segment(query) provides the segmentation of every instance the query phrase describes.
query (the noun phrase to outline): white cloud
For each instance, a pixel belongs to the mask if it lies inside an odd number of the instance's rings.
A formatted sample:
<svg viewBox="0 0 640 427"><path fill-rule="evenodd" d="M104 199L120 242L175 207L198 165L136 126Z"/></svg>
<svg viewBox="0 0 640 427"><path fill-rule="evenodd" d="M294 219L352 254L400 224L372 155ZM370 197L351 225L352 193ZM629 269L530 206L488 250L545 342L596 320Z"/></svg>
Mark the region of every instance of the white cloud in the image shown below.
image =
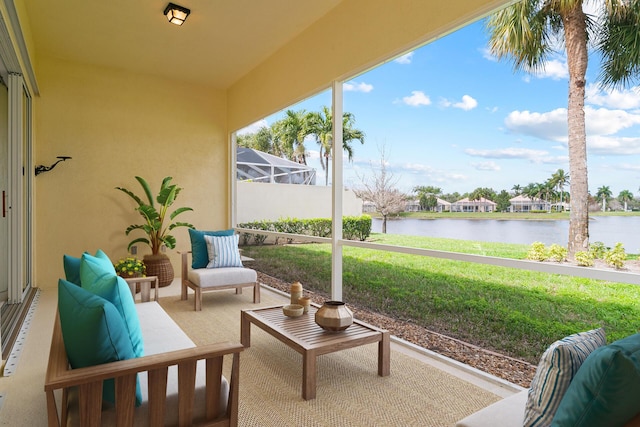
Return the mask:
<svg viewBox="0 0 640 427"><path fill-rule="evenodd" d="M568 68L567 64L565 60L552 59L544 63L543 68L531 73L533 75L538 78L550 78L556 80L564 79L568 78Z"/></svg>
<svg viewBox="0 0 640 427"><path fill-rule="evenodd" d="M619 137L617 138L605 136L597 135L587 138L587 144L589 151L595 154L616 155L635 155L640 154L640 137L633 138L631 137Z"/></svg>
<svg viewBox="0 0 640 427"><path fill-rule="evenodd" d="M632 164L626 163L622 163L616 166L617 169L633 171L640 171L640 164Z"/></svg>
<svg viewBox="0 0 640 427"><path fill-rule="evenodd" d="M476 157L498 159L516 159L527 160L533 163L552 164L565 164L568 160L568 156L552 156L547 151L522 148L518 148L510 147L511 148L486 150L470 149L466 149L465 152L469 156Z"/></svg>
<svg viewBox="0 0 640 427"><path fill-rule="evenodd" d="M619 109L613 110L602 108L596 109L589 107L585 107L585 118L588 135L611 135L640 123L640 114L634 114Z"/></svg>
<svg viewBox="0 0 640 427"><path fill-rule="evenodd" d="M484 47L486 48L481 49L482 57L492 62L498 62L498 58L494 55L493 55L491 51L488 47Z"/></svg>
<svg viewBox="0 0 640 427"><path fill-rule="evenodd" d="M320 154L318 150L307 150L305 154L307 158L307 160L314 159L318 159L320 158Z"/></svg>
<svg viewBox="0 0 640 427"><path fill-rule="evenodd" d="M432 172L434 171L432 167L427 165L416 163L407 163L402 166L402 168L412 172Z"/></svg>
<svg viewBox="0 0 640 427"><path fill-rule="evenodd" d="M471 110L477 107L478 103L474 98L468 95L464 95L461 101L457 102L453 102L446 99L442 101L442 105L446 107L452 107L461 109L467 111Z"/></svg>
<svg viewBox="0 0 640 427"><path fill-rule="evenodd" d="M472 161L471 166L478 170L483 171L498 171L502 169L499 165L492 161L487 161L485 162L473 162Z"/></svg>
<svg viewBox="0 0 640 427"><path fill-rule="evenodd" d="M367 93L372 91L373 89L373 85L367 83L361 82L357 83L359 82L352 81L354 82L348 82L343 84L343 89L346 91L362 92Z"/></svg>
<svg viewBox="0 0 640 427"><path fill-rule="evenodd" d="M585 102L594 105L617 109L622 109L626 110L640 108L640 87L636 86L622 91L615 89L600 90L596 84L589 84L586 89L586 97Z"/></svg>
<svg viewBox="0 0 640 427"><path fill-rule="evenodd" d="M256 122L246 127L241 129L236 132L237 135L242 135L255 133L261 129L263 127L269 127L269 125L265 119Z"/></svg>
<svg viewBox="0 0 640 427"><path fill-rule="evenodd" d="M507 129L513 132L537 137L543 139L566 142L567 134L567 114L565 108L559 108L549 112L541 113L526 111L512 111L505 120L505 125Z"/></svg>
<svg viewBox="0 0 640 427"><path fill-rule="evenodd" d="M430 105L431 103L430 98L421 91L412 91L410 96L403 97L402 100L405 104L416 107Z"/></svg>
<svg viewBox="0 0 640 427"><path fill-rule="evenodd" d="M408 53L403 55L395 59L394 62L401 64L411 64L413 55L414 55L414 52L410 52Z"/></svg>
<svg viewBox="0 0 640 427"><path fill-rule="evenodd" d="M543 150L535 150L523 148L517 148L509 147L511 148L487 150L469 149L465 149L465 153L471 156L476 157L499 159L525 159L535 161L541 158L548 157L549 153Z"/></svg>
<svg viewBox="0 0 640 427"><path fill-rule="evenodd" d="M505 120L505 126L512 132L528 135L543 139L565 143L567 142L567 109L559 108L549 112L541 113L526 111L512 111ZM612 135L624 129L640 124L640 114L631 113L621 110L614 110L603 108L596 109L586 106L585 111L586 132L588 136Z"/></svg>

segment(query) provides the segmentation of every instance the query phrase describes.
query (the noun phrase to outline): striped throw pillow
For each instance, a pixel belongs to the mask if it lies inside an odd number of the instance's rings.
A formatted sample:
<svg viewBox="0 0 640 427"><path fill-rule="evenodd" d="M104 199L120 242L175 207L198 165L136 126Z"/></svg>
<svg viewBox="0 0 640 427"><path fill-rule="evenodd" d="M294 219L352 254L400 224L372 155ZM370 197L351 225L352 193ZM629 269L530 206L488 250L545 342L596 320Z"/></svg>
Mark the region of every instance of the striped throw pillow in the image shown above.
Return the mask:
<svg viewBox="0 0 640 427"><path fill-rule="evenodd" d="M605 331L601 328L589 331L573 334L555 342L543 353L530 387L525 410L525 420L523 426L528 427L536 427L549 426L560 403L573 378L584 361L591 352L597 348L606 345Z"/></svg>
<svg viewBox="0 0 640 427"><path fill-rule="evenodd" d="M209 268L234 267L243 267L238 246L239 238L240 237L236 234L229 236L211 236L205 235L204 237L207 244L207 248L209 261L206 267Z"/></svg>

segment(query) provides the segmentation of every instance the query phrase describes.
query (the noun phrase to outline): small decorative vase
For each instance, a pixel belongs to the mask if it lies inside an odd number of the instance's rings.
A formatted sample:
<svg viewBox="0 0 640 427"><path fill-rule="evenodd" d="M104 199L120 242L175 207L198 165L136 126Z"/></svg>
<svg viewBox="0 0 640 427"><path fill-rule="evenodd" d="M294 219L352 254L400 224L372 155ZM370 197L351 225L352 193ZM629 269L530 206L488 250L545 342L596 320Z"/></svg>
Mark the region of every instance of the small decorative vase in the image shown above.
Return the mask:
<svg viewBox="0 0 640 427"><path fill-rule="evenodd" d="M290 298L291 304L298 304L298 300L303 294L303 290L302 285L300 282L296 282L291 285L290 292Z"/></svg>
<svg viewBox="0 0 640 427"><path fill-rule="evenodd" d="M347 329L353 322L353 314L347 307L344 302L338 301L326 301L317 311L315 315L315 321L322 329L329 331L341 331Z"/></svg>
<svg viewBox="0 0 640 427"><path fill-rule="evenodd" d="M147 276L158 276L158 283L159 287L164 287L170 285L174 278L174 271L169 257L163 254L156 255L145 255L143 258L146 268L146 272Z"/></svg>

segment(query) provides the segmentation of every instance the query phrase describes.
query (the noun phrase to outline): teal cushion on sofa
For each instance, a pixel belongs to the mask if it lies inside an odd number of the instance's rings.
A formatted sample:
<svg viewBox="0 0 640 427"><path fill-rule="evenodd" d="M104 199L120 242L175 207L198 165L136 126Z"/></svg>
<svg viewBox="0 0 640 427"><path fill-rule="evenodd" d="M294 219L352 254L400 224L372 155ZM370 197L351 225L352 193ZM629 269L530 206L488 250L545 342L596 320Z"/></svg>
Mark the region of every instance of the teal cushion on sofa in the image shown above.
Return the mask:
<svg viewBox="0 0 640 427"><path fill-rule="evenodd" d="M188 229L191 242L192 260L192 269L202 268L206 268L209 261L209 258L207 249L207 245L204 238L205 235L212 236L230 236L235 234L234 229L211 231L204 231L192 229Z"/></svg>
<svg viewBox="0 0 640 427"><path fill-rule="evenodd" d="M63 340L71 368L78 368L96 365L116 361L130 359L136 357L128 333L123 323L122 317L112 303L66 280L60 279L58 287L58 308ZM103 399L115 403L115 393L114 380L105 380L103 387ZM139 385L137 385L136 394L136 405L141 403L142 397Z"/></svg>
<svg viewBox="0 0 640 427"><path fill-rule="evenodd" d="M63 264L66 280L81 287L80 274L80 263L81 259L65 254L63 257Z"/></svg>
<svg viewBox="0 0 640 427"><path fill-rule="evenodd" d="M63 263L66 280L79 286L81 286L80 269L81 258L77 258L66 254L63 257ZM99 248L96 252L95 257L100 260L104 261L106 269L109 266L113 268L114 275L116 273L112 263L107 254Z"/></svg>
<svg viewBox="0 0 640 427"><path fill-rule="evenodd" d="M139 319L135 307L135 303L129 287L125 280L115 274L115 270L110 262L102 258L85 253L81 258L80 273L82 288L99 296L107 300L113 304L120 314L123 320L125 327L129 334L132 346L137 357L144 356L144 350L143 339Z"/></svg>
<svg viewBox="0 0 640 427"><path fill-rule="evenodd" d="M95 261L99 263L108 271L114 273L112 274L117 274L114 266L112 262L106 253L100 249L98 249L95 254L94 257L95 257ZM88 252L84 253L88 254Z"/></svg>
<svg viewBox="0 0 640 427"><path fill-rule="evenodd" d="M580 368L572 381L561 402L551 425L556 426L622 426L640 412L640 334L635 334L593 351Z"/></svg>

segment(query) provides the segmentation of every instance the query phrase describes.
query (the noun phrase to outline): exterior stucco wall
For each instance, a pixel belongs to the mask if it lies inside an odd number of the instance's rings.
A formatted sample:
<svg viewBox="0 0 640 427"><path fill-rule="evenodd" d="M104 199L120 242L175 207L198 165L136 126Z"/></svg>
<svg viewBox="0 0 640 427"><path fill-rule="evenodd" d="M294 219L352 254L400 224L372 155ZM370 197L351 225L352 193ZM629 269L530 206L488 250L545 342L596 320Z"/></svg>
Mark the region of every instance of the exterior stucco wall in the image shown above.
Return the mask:
<svg viewBox="0 0 640 427"><path fill-rule="evenodd" d="M331 218L332 200L332 187L285 184L255 183L237 182L237 219L239 223L263 220L277 220L281 218L297 218L301 219L320 218ZM343 216L356 216L362 214L362 200L358 199L352 191L346 189L343 193Z"/></svg>
<svg viewBox="0 0 640 427"><path fill-rule="evenodd" d="M62 262L63 254L78 256L84 251L104 250L114 261L127 254L127 243L133 239L123 233L130 224L141 224L142 218L134 209L135 203L114 187L126 187L143 198L143 191L134 177L140 176L146 179L156 194L164 177L173 176L173 182L183 188L174 206L191 206L195 211L179 215L178 220L189 222L198 228L222 228L228 226L229 174L229 153L226 126L225 93L148 76L40 57L38 73L41 96L35 100L35 164L50 165L60 154L73 157L53 170L35 177L35 285L45 288L57 286L58 277L64 277ZM185 228L177 228L173 234L178 241L177 249L190 249L188 233ZM175 272L179 276L179 256L176 250L168 250ZM140 257L151 250L146 246L138 245ZM142 231L131 235L143 237Z"/></svg>

